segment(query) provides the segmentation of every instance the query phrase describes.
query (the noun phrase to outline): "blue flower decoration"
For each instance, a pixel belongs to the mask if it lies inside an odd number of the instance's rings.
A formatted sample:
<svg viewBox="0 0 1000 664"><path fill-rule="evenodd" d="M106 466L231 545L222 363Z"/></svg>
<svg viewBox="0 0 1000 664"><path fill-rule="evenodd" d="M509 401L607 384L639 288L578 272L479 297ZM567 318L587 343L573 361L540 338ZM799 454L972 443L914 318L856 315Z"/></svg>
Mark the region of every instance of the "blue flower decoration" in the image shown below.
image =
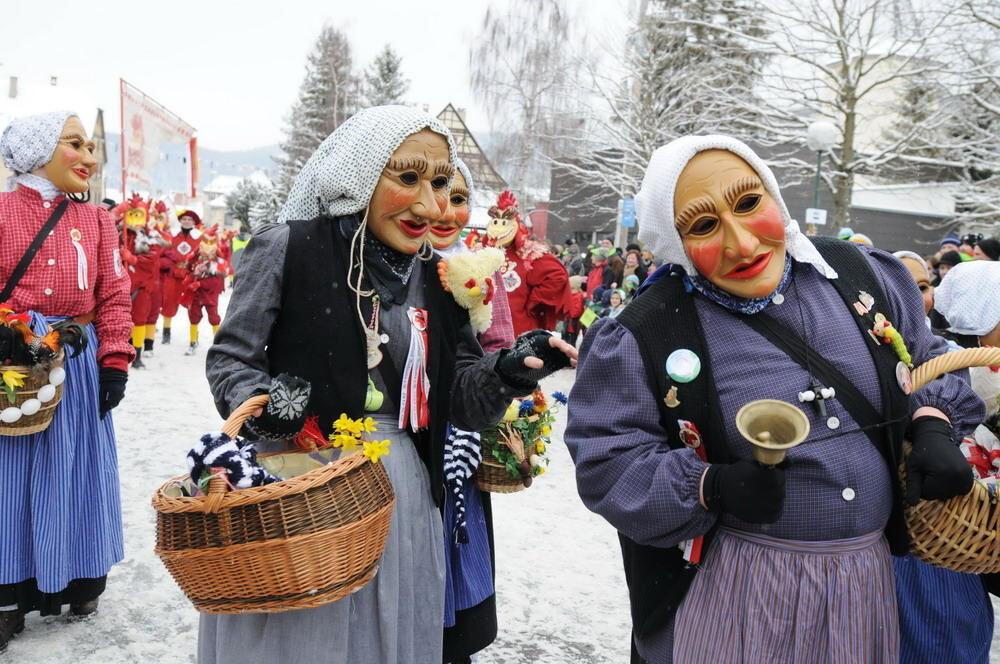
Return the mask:
<svg viewBox="0 0 1000 664"><path fill-rule="evenodd" d="M568 397L563 393L558 391L553 393L552 392L552 396L558 404L564 405L568 404Z"/></svg>
<svg viewBox="0 0 1000 664"><path fill-rule="evenodd" d="M525 417L531 415L534 411L534 400L527 399L522 401L519 409L519 416Z"/></svg>

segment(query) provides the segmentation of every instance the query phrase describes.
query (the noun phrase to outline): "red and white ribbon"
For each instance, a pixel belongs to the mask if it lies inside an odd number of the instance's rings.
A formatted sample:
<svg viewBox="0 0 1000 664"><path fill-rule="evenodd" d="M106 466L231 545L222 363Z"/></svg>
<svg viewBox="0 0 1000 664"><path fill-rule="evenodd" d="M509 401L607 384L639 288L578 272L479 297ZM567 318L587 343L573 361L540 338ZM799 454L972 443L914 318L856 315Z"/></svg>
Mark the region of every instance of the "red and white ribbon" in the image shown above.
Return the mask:
<svg viewBox="0 0 1000 664"><path fill-rule="evenodd" d="M78 261L77 268L78 286L80 290L87 290L89 286L88 277L88 261L83 247L78 240L77 236L71 233L71 241L77 253L77 257ZM80 232L75 230L76 234Z"/></svg>
<svg viewBox="0 0 1000 664"><path fill-rule="evenodd" d="M406 429L408 424L411 431L416 431L429 427L429 409L428 400L430 384L427 372L428 343L427 338L427 310L410 307L407 314L411 324L410 344L402 378L401 399L399 417L399 429Z"/></svg>

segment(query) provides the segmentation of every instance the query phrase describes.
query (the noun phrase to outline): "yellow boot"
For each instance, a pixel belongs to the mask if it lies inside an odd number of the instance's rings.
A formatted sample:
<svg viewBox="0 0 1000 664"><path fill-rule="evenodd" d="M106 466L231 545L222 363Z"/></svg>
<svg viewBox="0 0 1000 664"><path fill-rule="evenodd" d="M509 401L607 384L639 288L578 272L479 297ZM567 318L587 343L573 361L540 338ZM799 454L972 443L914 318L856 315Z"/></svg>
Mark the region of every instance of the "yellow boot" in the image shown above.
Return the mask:
<svg viewBox="0 0 1000 664"><path fill-rule="evenodd" d="M136 356L132 363L132 367L137 369L142 368L145 366L141 359L142 351L144 346L145 330L144 324L139 326L133 326L132 331L132 344L136 352Z"/></svg>
<svg viewBox="0 0 1000 664"><path fill-rule="evenodd" d="M215 334L216 335L220 326L221 325L212 325L211 328L212 326L213 338Z"/></svg>
<svg viewBox="0 0 1000 664"><path fill-rule="evenodd" d="M187 351L185 351L185 355L194 355L198 344L198 324L191 324L189 330L190 345Z"/></svg>

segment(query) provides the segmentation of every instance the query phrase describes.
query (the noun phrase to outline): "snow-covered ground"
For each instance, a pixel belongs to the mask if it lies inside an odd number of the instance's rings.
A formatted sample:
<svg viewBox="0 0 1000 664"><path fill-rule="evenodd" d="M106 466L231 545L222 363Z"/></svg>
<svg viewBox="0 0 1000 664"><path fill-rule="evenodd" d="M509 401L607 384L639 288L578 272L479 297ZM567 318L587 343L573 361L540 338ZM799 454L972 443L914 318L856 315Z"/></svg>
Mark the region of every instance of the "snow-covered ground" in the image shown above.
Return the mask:
<svg viewBox="0 0 1000 664"><path fill-rule="evenodd" d="M190 664L196 661L197 615L153 553L155 516L149 502L153 490L163 481L184 471L184 455L201 434L220 427L204 376L204 348L194 357L183 357L184 343L158 348L147 370L132 372L125 401L114 413L118 429L127 558L112 569L98 615L84 621L70 623L65 617L41 619L36 613L26 619L26 630L11 643L0 664ZM563 445L551 445L552 468L527 491L494 497L496 530L500 637L476 659L476 664L623 664L629 661L629 625L627 601L616 536L610 525L585 509L576 494L571 460ZM575 372L566 370L545 381L545 390L569 392ZM991 661L1000 664L1000 620ZM561 413L554 438L561 441L566 412ZM179 341L186 337L186 325L177 325Z"/></svg>

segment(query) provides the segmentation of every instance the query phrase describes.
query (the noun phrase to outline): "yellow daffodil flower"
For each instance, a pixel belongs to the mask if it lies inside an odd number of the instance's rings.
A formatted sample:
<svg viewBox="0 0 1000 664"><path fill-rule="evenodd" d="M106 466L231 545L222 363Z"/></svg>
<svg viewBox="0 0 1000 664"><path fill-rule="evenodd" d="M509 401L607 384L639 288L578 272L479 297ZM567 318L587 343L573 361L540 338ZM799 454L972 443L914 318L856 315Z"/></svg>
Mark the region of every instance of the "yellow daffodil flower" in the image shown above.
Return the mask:
<svg viewBox="0 0 1000 664"><path fill-rule="evenodd" d="M512 422L518 418L519 410L519 402L515 400L507 408L503 417L503 422Z"/></svg>
<svg viewBox="0 0 1000 664"><path fill-rule="evenodd" d="M372 417L366 417L363 422L363 430L366 432L372 432L377 431L377 427L375 421Z"/></svg>
<svg viewBox="0 0 1000 664"><path fill-rule="evenodd" d="M536 450L538 454L544 454L546 447L544 440L538 440L536 443Z"/></svg>
<svg viewBox="0 0 1000 664"><path fill-rule="evenodd" d="M389 454L389 450L390 440L384 440L382 441L365 441L364 444L363 454L373 462L377 462L381 456Z"/></svg>
<svg viewBox="0 0 1000 664"><path fill-rule="evenodd" d="M533 470L535 471L535 475L538 476L542 475L546 472L547 468L544 466L538 466Z"/></svg>
<svg viewBox="0 0 1000 664"><path fill-rule="evenodd" d="M546 436L550 435L552 430L550 426L548 425L543 425L540 430L540 432L542 436Z"/></svg>
<svg viewBox="0 0 1000 664"><path fill-rule="evenodd" d="M350 451L356 448L358 444L358 440L351 434L347 433L331 434L329 437L334 447L342 448L346 451Z"/></svg>
<svg viewBox="0 0 1000 664"><path fill-rule="evenodd" d="M4 384L10 389L21 387L24 385L24 380L28 376L13 370L8 370L2 372L2 379Z"/></svg>
<svg viewBox="0 0 1000 664"><path fill-rule="evenodd" d="M333 424L334 429L339 433L350 433L354 421L347 416L346 413L341 413L340 416Z"/></svg>

